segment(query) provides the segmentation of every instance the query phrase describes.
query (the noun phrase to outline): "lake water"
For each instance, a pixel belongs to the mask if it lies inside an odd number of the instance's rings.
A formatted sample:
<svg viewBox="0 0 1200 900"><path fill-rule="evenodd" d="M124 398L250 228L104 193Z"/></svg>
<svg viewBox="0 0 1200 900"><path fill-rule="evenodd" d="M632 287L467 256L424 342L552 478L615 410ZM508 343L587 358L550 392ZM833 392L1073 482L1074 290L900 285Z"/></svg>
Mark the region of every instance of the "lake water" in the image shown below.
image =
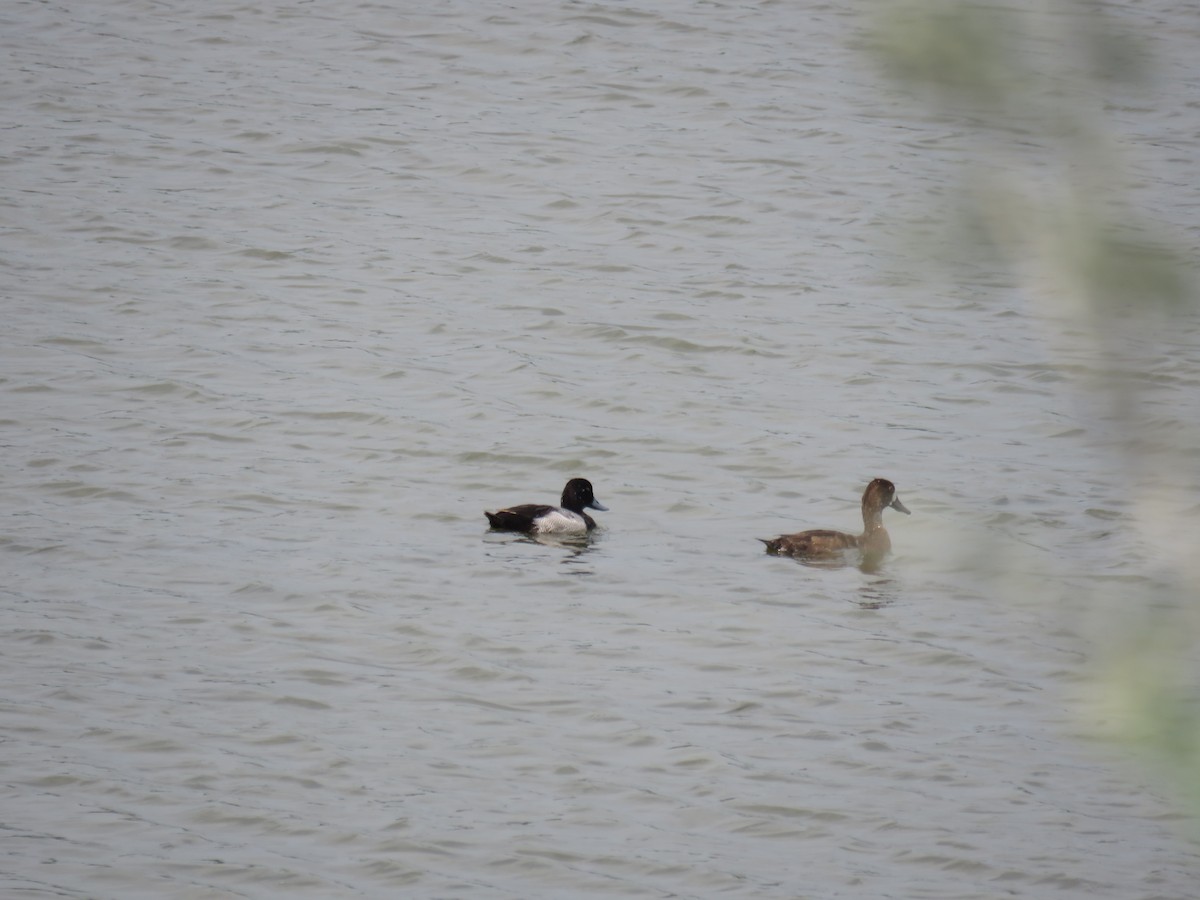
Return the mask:
<svg viewBox="0 0 1200 900"><path fill-rule="evenodd" d="M916 277L925 264L890 251L937 226L929 201L973 148L967 124L900 108L855 49L865 24L856 6L800 3L504 4L163 3L11 2L0 15L5 64L0 442L4 520L1 894L7 897L832 898L1195 898L1200 854L1174 790L1097 738L1093 675L1150 590L1191 562L1193 540L1145 526L1147 495L1195 520L1200 331L1193 318L1137 345L1149 459L1173 463L1131 472L1121 422L1086 385L1106 367L1097 348L996 271L963 285ZM1197 22L1189 6L1154 0L1126 13L1164 65L1163 96L1111 110L1138 195L1196 249ZM873 476L892 478L912 515L885 514L896 550L879 571L813 568L766 555L755 539L815 526L856 529L860 491ZM544 544L487 531L483 509L553 500L573 475L589 477L609 511L586 546Z"/></svg>

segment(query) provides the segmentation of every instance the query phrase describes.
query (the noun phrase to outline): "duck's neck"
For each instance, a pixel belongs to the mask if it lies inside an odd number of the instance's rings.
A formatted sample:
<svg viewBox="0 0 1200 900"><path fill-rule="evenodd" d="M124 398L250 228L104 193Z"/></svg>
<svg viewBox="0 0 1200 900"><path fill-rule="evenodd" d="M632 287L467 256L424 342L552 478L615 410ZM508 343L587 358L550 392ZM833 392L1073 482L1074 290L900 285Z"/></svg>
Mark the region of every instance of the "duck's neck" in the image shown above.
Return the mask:
<svg viewBox="0 0 1200 900"><path fill-rule="evenodd" d="M875 532L884 530L882 518L882 510L873 505L869 505L864 501L862 508L862 513L864 524L864 537Z"/></svg>
<svg viewBox="0 0 1200 900"><path fill-rule="evenodd" d="M882 554L888 552L891 547L890 537L883 525L882 518L882 511L876 510L869 512L864 506L864 531L859 540L859 547L867 554Z"/></svg>

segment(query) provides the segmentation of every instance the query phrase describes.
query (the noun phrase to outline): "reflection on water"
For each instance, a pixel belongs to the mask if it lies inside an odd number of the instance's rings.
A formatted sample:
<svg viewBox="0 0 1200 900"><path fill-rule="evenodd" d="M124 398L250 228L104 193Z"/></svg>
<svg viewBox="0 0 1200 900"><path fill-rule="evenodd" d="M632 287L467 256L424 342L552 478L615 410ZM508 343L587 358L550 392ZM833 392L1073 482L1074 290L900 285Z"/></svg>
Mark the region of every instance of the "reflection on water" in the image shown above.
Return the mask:
<svg viewBox="0 0 1200 900"><path fill-rule="evenodd" d="M766 552L769 555L791 560L797 564L810 568L835 570L850 567L854 567L867 574L878 572L890 553L867 552L854 548L816 554L803 555L798 553L791 554L774 552L769 547Z"/></svg>
<svg viewBox="0 0 1200 900"><path fill-rule="evenodd" d="M855 569L865 575L877 575L883 571L889 554L865 553L858 550L846 550L839 553L808 557L774 554L768 551L768 555L786 559L804 568L831 571ZM883 577L863 583L858 589L858 599L847 598L863 609L879 609L896 602L895 585L891 578Z"/></svg>
<svg viewBox="0 0 1200 900"><path fill-rule="evenodd" d="M598 536L594 533L575 535L568 535L548 533L537 533L531 534L500 530L486 532L484 540L490 543L514 543L537 544L544 546L568 549L576 553L585 552L592 547Z"/></svg>
<svg viewBox="0 0 1200 900"><path fill-rule="evenodd" d="M560 563L567 568L567 574L584 576L595 574L595 570L589 567L585 568L582 564L585 555L595 548L600 538L599 530L583 535L526 534L503 531L488 531L484 536L484 541L490 544L533 545L563 551L560 557Z"/></svg>
<svg viewBox="0 0 1200 900"><path fill-rule="evenodd" d="M856 602L861 609L876 610L889 606L897 602L896 584L891 578L882 578L862 585L859 590L860 599Z"/></svg>

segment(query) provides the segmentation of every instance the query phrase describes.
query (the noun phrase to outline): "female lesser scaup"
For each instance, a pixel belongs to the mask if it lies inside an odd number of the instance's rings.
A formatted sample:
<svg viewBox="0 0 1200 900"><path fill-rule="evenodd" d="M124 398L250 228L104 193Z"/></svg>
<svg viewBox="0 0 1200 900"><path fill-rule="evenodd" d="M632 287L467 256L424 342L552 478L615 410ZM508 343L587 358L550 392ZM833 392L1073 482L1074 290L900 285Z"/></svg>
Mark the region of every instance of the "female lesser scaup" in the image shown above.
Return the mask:
<svg viewBox="0 0 1200 900"><path fill-rule="evenodd" d="M526 504L485 513L492 528L536 534L585 534L596 527L595 521L583 511L586 507L606 512L608 508L595 499L592 484L584 478L573 478L564 487L561 499L561 508L548 505Z"/></svg>
<svg viewBox="0 0 1200 900"><path fill-rule="evenodd" d="M876 478L867 486L862 499L862 512L865 530L861 536L830 530L812 530L794 534L780 536L772 540L761 539L770 553L804 557L832 556L844 550L858 548L867 556L881 556L890 550L891 544L889 536L881 521L883 508L890 507L906 514L911 512L897 499L895 485L886 479Z"/></svg>

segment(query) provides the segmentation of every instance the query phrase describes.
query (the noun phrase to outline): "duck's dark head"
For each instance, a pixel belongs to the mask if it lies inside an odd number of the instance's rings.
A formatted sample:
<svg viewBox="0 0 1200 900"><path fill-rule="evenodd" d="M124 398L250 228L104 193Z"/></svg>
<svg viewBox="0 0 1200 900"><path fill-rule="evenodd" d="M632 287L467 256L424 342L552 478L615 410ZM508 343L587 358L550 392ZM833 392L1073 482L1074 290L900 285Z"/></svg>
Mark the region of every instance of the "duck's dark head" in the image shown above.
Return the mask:
<svg viewBox="0 0 1200 900"><path fill-rule="evenodd" d="M595 499L592 484L587 479L579 478L574 478L567 483L563 491L561 502L562 507L581 513L585 507L607 512L608 508Z"/></svg>
<svg viewBox="0 0 1200 900"><path fill-rule="evenodd" d="M881 478L876 478L870 482L863 495L863 504L864 512L868 510L880 510L889 507L906 514L912 514L897 497L895 485L891 481Z"/></svg>

